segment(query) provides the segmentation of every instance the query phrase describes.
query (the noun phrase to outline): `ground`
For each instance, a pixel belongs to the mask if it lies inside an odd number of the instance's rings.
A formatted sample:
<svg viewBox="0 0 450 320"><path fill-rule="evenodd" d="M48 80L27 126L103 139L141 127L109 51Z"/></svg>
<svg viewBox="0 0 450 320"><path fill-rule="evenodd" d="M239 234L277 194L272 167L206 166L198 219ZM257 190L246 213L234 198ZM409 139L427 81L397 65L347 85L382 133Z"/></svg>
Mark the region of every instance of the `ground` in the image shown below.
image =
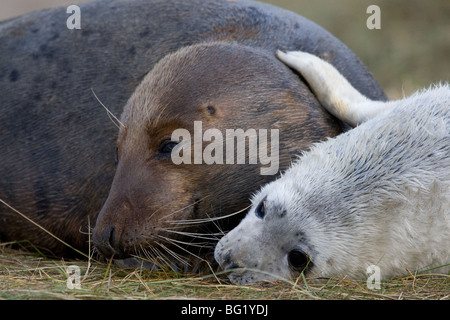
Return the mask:
<svg viewBox="0 0 450 320"><path fill-rule="evenodd" d="M379 290L369 290L366 281L352 281L344 279L323 279L315 281L301 277L293 281L278 281L252 285L236 285L230 284L224 272L211 272L203 274L182 274L167 270L154 271L125 269L112 264L91 259L83 261L77 260L50 259L39 253L33 253L10 249L8 244L2 244L0 248L0 299L130 299L134 300L151 299L205 299L256 300L277 299L323 300L333 299L372 300L437 299L450 300L450 276L415 275L406 273L404 277L381 282ZM72 288L68 284L76 284L73 277L74 272L69 271L73 266L80 267L80 288Z"/></svg>
<svg viewBox="0 0 450 320"><path fill-rule="evenodd" d="M357 300L376 299L392 300L403 299L450 299L450 276L415 275L406 273L404 277L383 282L380 290L369 290L365 282L349 281L345 279L313 281L301 278L291 282L275 282L252 286L236 286L229 283L225 273L210 273L206 275L181 274L168 270L155 272L122 269L114 265L93 260L69 261L48 258L37 252L28 252L10 249L10 244L0 244L0 299L198 299L353 299ZM314 0L265 0L268 2L301 14L321 25L350 47L369 68L391 99L410 94L416 90L440 81L450 81L450 2L446 0L434 0L430 2L419 0ZM82 1L58 0L2 0L0 7L0 21L30 11L59 4L67 5ZM381 12L381 29L369 30L366 25L368 15L365 11L370 4L379 5ZM71 289L67 288L68 267L74 265L80 267L81 289Z"/></svg>

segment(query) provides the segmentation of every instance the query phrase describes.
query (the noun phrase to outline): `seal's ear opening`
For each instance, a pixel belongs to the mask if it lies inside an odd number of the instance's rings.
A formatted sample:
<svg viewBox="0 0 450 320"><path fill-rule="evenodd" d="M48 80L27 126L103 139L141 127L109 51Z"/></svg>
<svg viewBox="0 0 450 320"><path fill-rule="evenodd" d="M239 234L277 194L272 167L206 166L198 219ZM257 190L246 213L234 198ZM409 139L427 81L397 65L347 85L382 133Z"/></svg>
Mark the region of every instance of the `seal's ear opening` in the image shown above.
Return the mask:
<svg viewBox="0 0 450 320"><path fill-rule="evenodd" d="M291 269L300 273L305 272L308 268L312 266L312 263L308 255L302 251L297 249L294 249L288 253L288 262Z"/></svg>

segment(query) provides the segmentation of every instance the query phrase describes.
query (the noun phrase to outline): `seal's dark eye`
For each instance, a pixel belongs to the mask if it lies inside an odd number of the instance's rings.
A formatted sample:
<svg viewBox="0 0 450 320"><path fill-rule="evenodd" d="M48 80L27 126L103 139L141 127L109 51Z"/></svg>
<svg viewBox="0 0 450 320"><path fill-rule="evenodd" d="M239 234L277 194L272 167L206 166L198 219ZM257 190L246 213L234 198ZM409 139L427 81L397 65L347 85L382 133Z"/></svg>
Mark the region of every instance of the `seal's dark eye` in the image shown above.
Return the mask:
<svg viewBox="0 0 450 320"><path fill-rule="evenodd" d="M162 154L167 155L165 154L170 154L175 146L179 143L178 142L169 140L165 140L167 141L162 142L159 147L158 150L159 153Z"/></svg>
<svg viewBox="0 0 450 320"><path fill-rule="evenodd" d="M296 271L301 272L305 270L307 266L310 266L311 264L309 257L303 252L299 250L293 250L289 252L288 257L288 262L291 268Z"/></svg>
<svg viewBox="0 0 450 320"><path fill-rule="evenodd" d="M265 197L258 205L255 210L255 214L258 218L263 219L266 213L265 202L266 204L266 198L268 197Z"/></svg>

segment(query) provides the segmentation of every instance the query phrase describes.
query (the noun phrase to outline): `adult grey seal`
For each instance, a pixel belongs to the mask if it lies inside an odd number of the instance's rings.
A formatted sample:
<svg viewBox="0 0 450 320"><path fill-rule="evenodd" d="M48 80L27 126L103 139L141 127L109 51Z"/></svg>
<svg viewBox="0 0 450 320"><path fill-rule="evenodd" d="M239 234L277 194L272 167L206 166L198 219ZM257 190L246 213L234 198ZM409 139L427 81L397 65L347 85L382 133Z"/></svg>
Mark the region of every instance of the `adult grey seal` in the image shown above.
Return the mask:
<svg viewBox="0 0 450 320"><path fill-rule="evenodd" d="M92 238L97 250L106 257L124 258L133 255L165 255L172 259L188 254L183 251L195 232L208 233L206 225L181 225L183 221L227 215L248 206L249 194L275 176L260 176L259 165L175 166L166 158L174 144L160 134L179 128L190 129L194 120L202 120L205 129L209 126L247 129L246 118L254 128L280 128L280 139L285 145L280 150L280 169L286 168L292 156L312 143L342 132L346 127L323 109L299 77L274 57L275 48L290 50L300 48L328 58L361 92L375 99L385 99L384 94L369 72L348 48L322 28L296 14L268 5L250 1L147 1L102 0L81 4L81 30L66 28L66 7L45 10L0 23L0 98L1 114L0 142L4 149L0 156L0 198L72 246L87 251L89 226L94 228ZM6 207L0 205L0 240L5 241L25 239L58 255L69 254L71 250ZM118 132L91 91L117 116L125 109L117 146ZM168 226L163 215L179 222L182 228L162 233ZM238 222L222 220L222 228L226 230ZM135 120L141 118L148 122L147 132ZM243 65L244 57L252 55L253 65ZM151 101L139 110L132 105L143 101ZM115 163L116 147L119 152L117 171ZM172 243L160 237L180 241ZM253 66L261 66L261 73Z"/></svg>
<svg viewBox="0 0 450 320"><path fill-rule="evenodd" d="M248 283L263 280L296 277L301 271L313 277L365 279L367 268L373 265L379 267L381 280L430 268L438 268L432 272L448 272L450 268L450 89L448 84L430 88L403 99L384 103L372 101L358 92L328 63L308 53L293 52L288 54L279 53L280 59L303 74L323 105L337 116L359 126L328 141L316 144L306 152L278 179L262 187L252 200L253 205L244 219L216 245L215 258L223 268L230 270L229 278L236 283Z"/></svg>

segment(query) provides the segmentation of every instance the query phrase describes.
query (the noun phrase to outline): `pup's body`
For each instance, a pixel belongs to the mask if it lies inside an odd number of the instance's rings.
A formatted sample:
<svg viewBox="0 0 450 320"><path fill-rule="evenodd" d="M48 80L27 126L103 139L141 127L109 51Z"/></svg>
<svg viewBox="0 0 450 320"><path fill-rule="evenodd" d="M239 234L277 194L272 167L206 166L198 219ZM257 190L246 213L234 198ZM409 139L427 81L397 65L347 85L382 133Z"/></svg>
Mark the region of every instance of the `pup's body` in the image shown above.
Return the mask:
<svg viewBox="0 0 450 320"><path fill-rule="evenodd" d="M372 102L355 91L332 66L313 56L303 53L278 54L282 60L302 73L323 105L338 116L353 124L364 123L344 134L314 146L277 180L264 186L253 199L253 206L242 222L218 243L215 254L217 261L226 269L240 267L253 269L230 273L230 279L240 284L279 277L291 277L307 268L308 275L324 277L343 277L365 279L367 266L376 265L380 268L382 278L389 278L407 273L445 265L431 272L448 272L450 260L450 92L448 84L417 93L408 98L387 103ZM362 109L358 111L358 104L362 104Z"/></svg>

